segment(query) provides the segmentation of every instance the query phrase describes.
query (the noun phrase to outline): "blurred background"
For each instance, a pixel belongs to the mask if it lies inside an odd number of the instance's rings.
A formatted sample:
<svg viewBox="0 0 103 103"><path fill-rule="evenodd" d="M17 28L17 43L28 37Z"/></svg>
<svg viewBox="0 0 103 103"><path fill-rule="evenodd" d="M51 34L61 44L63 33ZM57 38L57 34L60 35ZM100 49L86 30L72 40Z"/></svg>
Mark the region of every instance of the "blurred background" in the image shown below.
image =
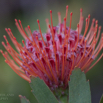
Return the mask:
<svg viewBox="0 0 103 103"><path fill-rule="evenodd" d="M57 12L60 11L62 16L62 21L65 15L65 9L66 5L69 5L69 13L72 12L73 12L72 26L73 29L76 29L77 24L79 21L79 16L80 8L83 8L83 15L85 18L89 15L87 14L91 14L91 20L92 22L92 18L96 18L99 22L99 25L103 26L103 1L101 0L0 0L0 42L3 41L4 41L3 35L6 35L11 44L12 46L12 44L5 30L5 28L11 28L12 31L15 36L20 43L22 39L23 39L16 27L14 19L19 19L22 21L22 25L25 27L28 25L30 25L32 31L38 29L37 20L38 18L40 21L40 23L43 34L46 30L46 26L45 19L47 18L51 19L50 18L49 10L51 9L53 13L53 24L56 25L58 24L58 19ZM4 59L2 55L0 53L0 99L0 103L20 103L20 101L18 95L20 94L25 96L33 103L34 98L31 92L31 89L28 82L27 82L21 78L15 73L13 71L4 61ZM100 98L103 92L103 58L102 58L97 65L90 70L86 75L90 82L91 91L92 97L92 103L99 103ZM5 50L1 43L0 44L0 49ZM69 14L68 17L68 24L66 25L69 25ZM1 98L1 97L8 97L6 98Z"/></svg>

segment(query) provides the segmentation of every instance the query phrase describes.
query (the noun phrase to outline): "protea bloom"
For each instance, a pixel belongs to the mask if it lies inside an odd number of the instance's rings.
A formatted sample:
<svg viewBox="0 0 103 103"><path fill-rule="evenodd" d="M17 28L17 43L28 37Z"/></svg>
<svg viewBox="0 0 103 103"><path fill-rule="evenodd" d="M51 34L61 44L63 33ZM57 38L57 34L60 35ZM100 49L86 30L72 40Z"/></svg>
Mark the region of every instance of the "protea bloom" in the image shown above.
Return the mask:
<svg viewBox="0 0 103 103"><path fill-rule="evenodd" d="M70 13L70 23L69 28L66 24L67 17L68 11L68 6L66 6L66 14L63 23L61 23L61 15L59 11L58 16L59 22L57 26L53 26L52 13L51 9L50 11L51 25L49 23L48 19L46 19L47 28L47 32L45 34L46 41L43 37L43 35L41 31L39 20L37 20L39 31L36 30L32 33L29 26L25 28L26 32L25 34L25 32L23 28L20 20L15 19L15 23L19 31L26 41L22 40L23 46L19 43L17 41L13 34L12 35L11 29L7 28L5 29L10 38L15 46L17 50L17 51L14 50L9 43L5 35L4 36L5 41L6 39L7 46L3 41L2 43L5 48L8 52L7 54L7 52L3 53L2 49L1 52L5 58L5 62L21 77L26 80L30 82L30 76L38 77L44 80L47 85L51 88L64 87L62 88L67 87L70 77L71 73L76 67L81 68L81 71L87 72L102 58L103 54L102 54L96 62L91 66L90 67L91 64L97 57L102 48L103 38L103 34L101 35L101 39L100 37L101 25L98 29L98 21L94 19L93 20L90 29L87 28L89 28L90 18L90 14L86 20L86 21L84 33L82 36L81 33L83 25L83 21L84 19L82 15L82 9L80 9L80 17L79 24L77 24L77 29L72 31L71 27L72 17L72 13ZM9 57L8 53L12 56L13 60ZM28 35L26 35L27 32Z"/></svg>

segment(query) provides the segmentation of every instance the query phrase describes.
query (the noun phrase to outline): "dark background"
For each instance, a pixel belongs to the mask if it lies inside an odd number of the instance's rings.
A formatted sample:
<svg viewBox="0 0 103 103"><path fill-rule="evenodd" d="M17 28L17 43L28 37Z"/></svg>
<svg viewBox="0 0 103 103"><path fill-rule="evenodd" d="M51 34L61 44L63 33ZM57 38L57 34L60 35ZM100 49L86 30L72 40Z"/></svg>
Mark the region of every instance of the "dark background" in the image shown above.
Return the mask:
<svg viewBox="0 0 103 103"><path fill-rule="evenodd" d="M72 12L73 12L72 26L73 29L76 29L77 24L79 21L79 14L80 8L83 8L83 14L85 18L89 15L87 14L91 14L91 19L94 18L95 18L99 21L99 25L103 26L103 1L101 0L0 0L0 41L4 41L3 36L3 35L7 35L5 31L5 28L11 28L12 31L15 36L20 43L23 38L18 31L15 25L14 18L19 19L21 20L24 27L25 27L28 25L30 25L32 31L38 29L38 26L36 20L39 19L40 21L42 32L45 32L46 30L46 26L45 19L47 18L51 19L50 18L49 10L51 9L53 12L53 21L54 25L57 25L58 21L58 19L57 12L60 11L62 16L62 21L65 15L65 9L66 5L69 5L69 13ZM24 95L33 103L33 96L31 92L31 89L28 82L27 82L21 78L15 73L13 71L4 61L4 59L2 55L0 53L0 103L20 103L20 101L18 96L19 94ZM99 103L100 98L103 92L103 59L101 59L98 64L89 71L86 75L90 82L91 91L92 97L92 103ZM2 97L4 97L4 99L7 95L8 100L1 100ZM4 47L3 47L0 42L0 49L4 50ZM69 14L68 16L68 26L69 24ZM3 94L6 95L6 96L3 96ZM11 41L10 41L11 45L12 45ZM11 40L9 39L8 37L8 40Z"/></svg>

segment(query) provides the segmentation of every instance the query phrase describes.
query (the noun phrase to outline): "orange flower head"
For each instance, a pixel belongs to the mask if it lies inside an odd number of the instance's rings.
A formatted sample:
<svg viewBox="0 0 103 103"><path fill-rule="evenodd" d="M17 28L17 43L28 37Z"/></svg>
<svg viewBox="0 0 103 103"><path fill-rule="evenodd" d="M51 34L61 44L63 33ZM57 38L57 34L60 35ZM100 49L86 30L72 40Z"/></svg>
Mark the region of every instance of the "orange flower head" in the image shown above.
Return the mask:
<svg viewBox="0 0 103 103"><path fill-rule="evenodd" d="M103 54L102 54L96 62L91 66L91 64L97 57L101 50L103 46L103 32L100 36L101 26L98 27L98 21L94 19L93 19L89 30L90 16L89 14L87 18L86 17L86 21L84 33L82 36L81 33L84 19L82 15L82 9L80 9L80 19L76 30L72 30L71 27L72 21L72 17L73 13L71 11L70 16L70 23L68 28L67 23L68 6L66 6L66 14L62 23L61 20L61 15L59 11L58 14L58 18L59 22L57 26L53 26L52 13L51 9L50 12L51 25L50 26L49 21L50 20L46 19L47 29L46 33L44 35L45 36L43 39L43 35L40 26L40 24L39 20L37 20L39 31L37 30L33 31L33 34L31 31L30 26L27 26L24 31L22 24L20 20L15 19L15 23L19 31L24 38L26 40L22 40L23 46L19 43L17 41L12 32L10 28L6 29L5 29L11 40L15 46L17 50L17 51L14 50L9 43L5 35L4 34L4 38L6 41L6 45L3 41L2 43L5 48L8 52L2 52L4 51L0 50L6 60L5 61L18 75L29 82L31 81L30 76L38 77L44 80L45 83L53 90L58 87L62 87L64 88L68 86L68 82L70 78L71 72L76 68L81 68L81 71L87 72L102 58ZM12 56L12 60L11 57L9 57L8 53Z"/></svg>

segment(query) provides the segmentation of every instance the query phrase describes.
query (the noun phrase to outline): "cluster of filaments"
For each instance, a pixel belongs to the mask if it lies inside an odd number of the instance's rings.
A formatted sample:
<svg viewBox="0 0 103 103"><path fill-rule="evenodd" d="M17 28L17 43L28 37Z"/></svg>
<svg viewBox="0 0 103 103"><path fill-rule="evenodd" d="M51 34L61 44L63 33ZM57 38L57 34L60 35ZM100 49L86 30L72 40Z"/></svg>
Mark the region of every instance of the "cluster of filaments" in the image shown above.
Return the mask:
<svg viewBox="0 0 103 103"><path fill-rule="evenodd" d="M51 25L49 23L48 19L46 19L47 29L47 33L46 31L45 36L46 40L44 40L41 30L39 20L37 20L39 31L35 31L32 33L29 26L25 28L26 32L25 34L25 32L23 28L20 19L19 21L15 19L15 22L18 29L21 34L24 37L25 41L25 43L22 39L23 46L19 43L17 41L13 34L12 35L11 29L7 28L5 29L10 38L15 46L17 50L17 51L14 50L9 43L5 35L4 37L6 41L7 45L3 42L2 43L5 48L8 52L2 52L4 51L0 50L6 60L5 61L19 76L26 80L30 82L30 76L38 77L44 80L47 85L53 89L59 86L60 87L66 87L70 78L71 73L75 68L79 68L86 73L87 72L102 58L103 54L102 54L96 62L91 66L90 66L93 61L98 55L102 48L103 38L103 34L101 34L101 39L100 36L101 27L102 26L98 27L98 21L94 19L93 19L89 30L88 31L90 20L90 14L86 19L85 30L83 35L81 35L81 33L83 25L83 21L84 19L82 15L82 9L80 9L80 20L76 30L72 30L71 27L72 17L72 13L70 13L70 21L69 28L66 24L67 17L68 11L68 6L66 6L66 15L64 19L63 23L61 23L61 15L59 11L58 16L59 22L58 26L53 26L52 16L52 12L50 9ZM8 53L12 56L13 60L9 57ZM27 32L28 35L26 35Z"/></svg>

